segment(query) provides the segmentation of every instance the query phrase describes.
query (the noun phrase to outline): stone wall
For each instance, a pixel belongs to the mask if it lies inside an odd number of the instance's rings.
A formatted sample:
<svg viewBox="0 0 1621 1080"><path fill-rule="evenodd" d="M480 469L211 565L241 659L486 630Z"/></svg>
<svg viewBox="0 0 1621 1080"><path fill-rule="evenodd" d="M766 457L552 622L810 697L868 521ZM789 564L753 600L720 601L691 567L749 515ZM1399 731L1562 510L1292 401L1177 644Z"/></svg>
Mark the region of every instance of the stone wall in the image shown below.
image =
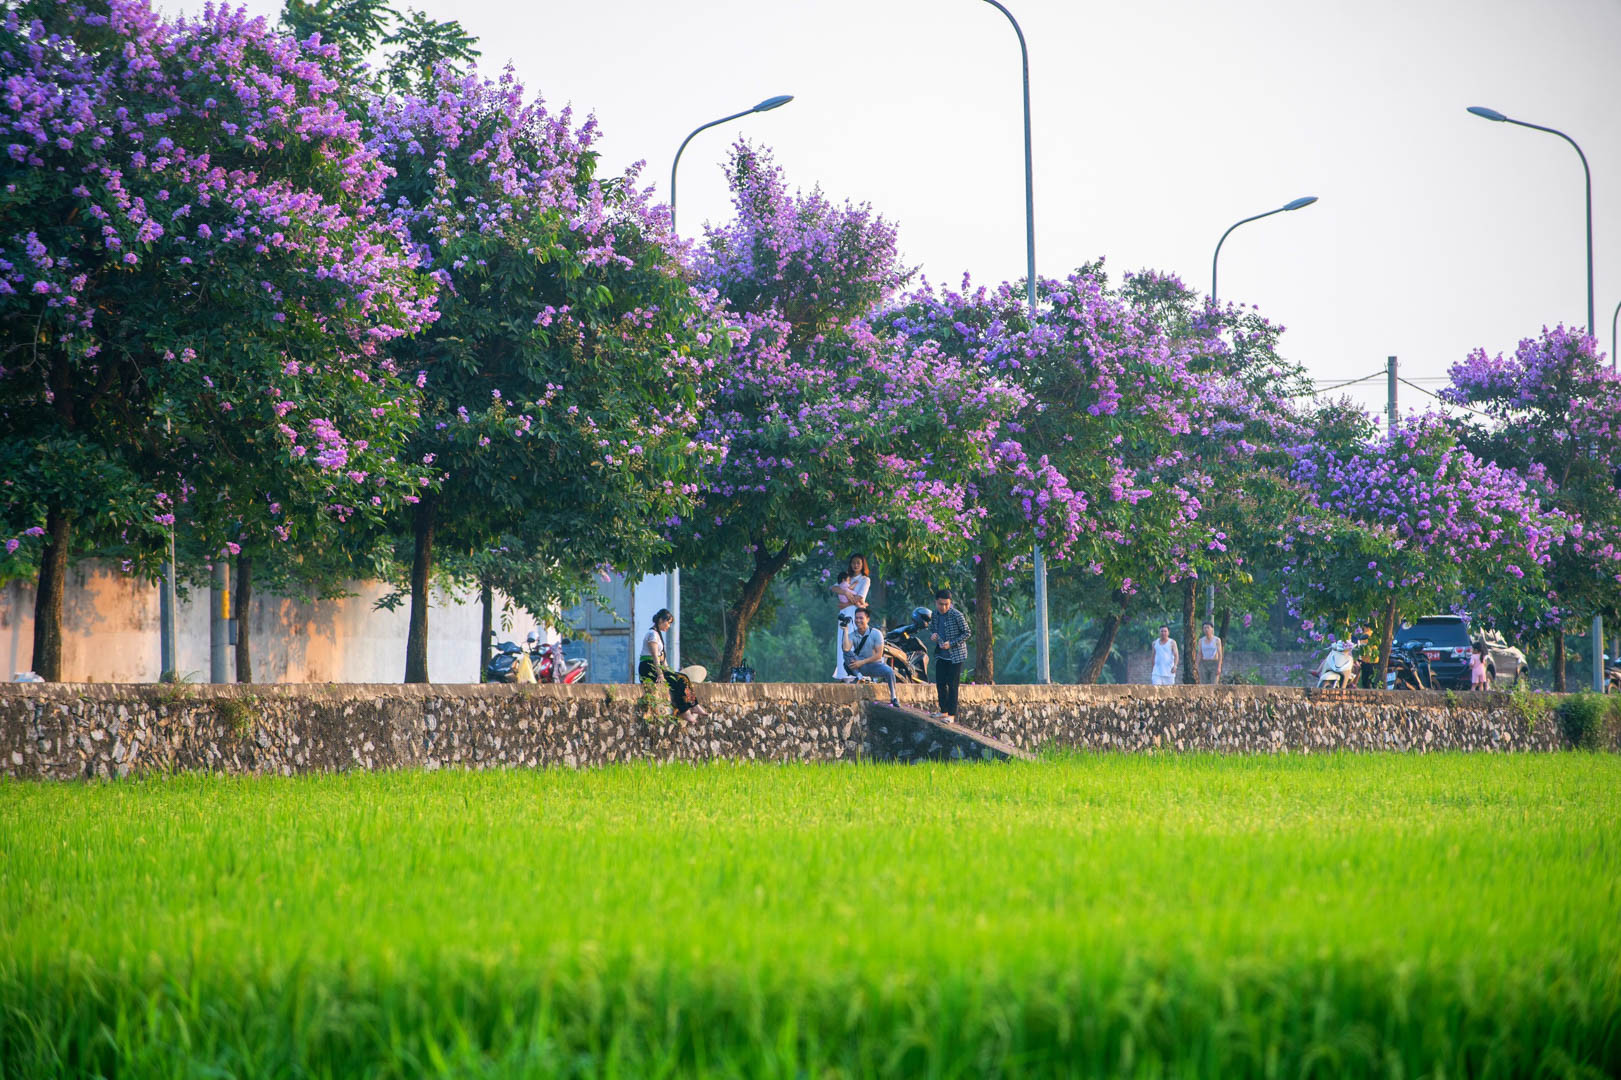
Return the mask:
<svg viewBox="0 0 1621 1080"><path fill-rule="evenodd" d="M698 690L710 716L680 724L659 717L640 687L321 685L253 687L77 684L0 686L0 774L14 777L64 779L193 770L262 774L355 769L534 766L711 760L827 761L896 756L890 739L870 727L866 707L872 688L824 684L703 685ZM1327 692L1261 687L965 687L962 692L961 724L1025 751L1058 748L1131 751L1310 752L1329 750L1555 750L1564 744L1551 715L1530 726L1515 714L1505 694L1390 694L1371 691ZM902 702L932 708L933 687L902 686Z"/></svg>

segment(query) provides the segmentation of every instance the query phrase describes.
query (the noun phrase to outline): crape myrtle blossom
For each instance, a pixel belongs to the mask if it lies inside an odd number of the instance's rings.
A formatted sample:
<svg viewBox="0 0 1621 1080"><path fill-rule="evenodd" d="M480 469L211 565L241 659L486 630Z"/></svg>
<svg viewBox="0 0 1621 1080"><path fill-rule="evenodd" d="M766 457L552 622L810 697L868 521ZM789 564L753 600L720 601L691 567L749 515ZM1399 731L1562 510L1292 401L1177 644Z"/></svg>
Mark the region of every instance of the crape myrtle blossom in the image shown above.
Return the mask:
<svg viewBox="0 0 1621 1080"><path fill-rule="evenodd" d="M240 11L208 5L197 18L163 19L143 0L92 4L24 2L0 14L0 266L0 318L8 361L0 372L0 468L21 481L4 489L0 518L19 526L44 522L46 544L110 553L150 572L167 525L154 520L174 512L182 541L205 555L223 548L228 531L255 530L267 495L300 508L356 502L347 471L366 473L364 504L396 502L420 477L397 457L401 419L414 411L414 389L398 379L385 349L432 320L434 300L398 227L376 210L389 171L362 143L325 49L293 41ZM180 489L183 480L209 495L159 509L156 493ZM346 441L342 462L320 441L329 429ZM317 530L316 512L289 516L287 528Z"/></svg>
<svg viewBox="0 0 1621 1080"><path fill-rule="evenodd" d="M1565 617L1598 614L1608 621L1621 620L1621 446L1621 381L1590 335L1558 325L1520 343L1510 357L1476 350L1451 369L1452 384L1440 393L1444 399L1471 410L1459 420L1464 442L1478 453L1521 470L1546 502L1569 518L1569 532L1555 551L1546 575L1557 613L1547 620L1551 627ZM1563 634L1552 633L1556 688L1564 687Z"/></svg>
<svg viewBox="0 0 1621 1080"><path fill-rule="evenodd" d="M1416 615L1467 606L1480 621L1516 626L1533 626L1548 612L1544 572L1566 528L1563 516L1544 508L1527 480L1515 471L1478 458L1460 443L1455 427L1444 417L1432 414L1412 418L1393 432L1346 453L1308 445L1297 447L1293 479L1311 491L1315 513L1301 515L1282 541L1289 608L1313 639L1342 632L1346 623L1401 611Z"/></svg>
<svg viewBox="0 0 1621 1080"><path fill-rule="evenodd" d="M1008 571L1023 567L1031 547L1039 544L1059 567L1119 584L1123 579L1187 571L1186 561L1175 556L1199 516L1198 485L1183 475L1181 447L1199 402L1184 350L1111 288L1099 265L1038 283L1039 308L1032 322L1022 287L1010 282L991 290L964 278L961 289L921 287L879 320L904 340L927 340L987 376L1004 379L1024 392L1023 408L1001 427L992 450L992 473L975 481L972 506L982 514L976 542L976 587L982 595ZM994 674L994 640L989 611L976 610L976 670L983 679Z"/></svg>
<svg viewBox="0 0 1621 1080"><path fill-rule="evenodd" d="M527 95L509 69L494 80L441 69L426 95L381 96L368 107L369 147L394 170L382 201L439 289L439 320L420 336L391 346L401 370L410 371L423 399L406 458L431 463L440 483L393 523L402 564L410 568L413 620L407 663L408 680L425 680L427 585L431 576L490 584L536 613L573 601L594 565L607 562L630 574L653 568L668 555L661 522L690 513L699 485L697 469L723 460L724 446L698 436L725 354L745 333L723 314L713 290L692 284L677 257L667 209L655 206L635 175L597 176L596 125ZM435 561L435 549L481 554Z"/></svg>
<svg viewBox="0 0 1621 1080"><path fill-rule="evenodd" d="M724 456L703 467L699 508L666 524L684 566L699 566L734 553L744 553L751 569L729 609L722 668L740 663L751 620L774 577L794 560L838 546L872 553L877 559L937 558L963 552L984 511L973 491L978 479L991 474L1005 421L1026 406L1024 396L1011 381L964 362L925 338L899 337L871 316L909 276L897 261L895 228L865 206L833 203L818 191L794 194L766 152L739 142L728 166L736 217L724 227L710 227L691 260L696 278L737 312L747 337L733 349L701 427L700 441L726 447Z"/></svg>

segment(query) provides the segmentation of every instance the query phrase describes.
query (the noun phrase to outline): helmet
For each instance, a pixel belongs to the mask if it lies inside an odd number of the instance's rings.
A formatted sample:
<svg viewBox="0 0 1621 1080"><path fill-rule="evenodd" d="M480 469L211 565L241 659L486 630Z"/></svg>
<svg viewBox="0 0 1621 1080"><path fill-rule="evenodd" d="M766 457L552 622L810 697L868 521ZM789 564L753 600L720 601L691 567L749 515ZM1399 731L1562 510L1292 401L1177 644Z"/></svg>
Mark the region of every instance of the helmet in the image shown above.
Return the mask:
<svg viewBox="0 0 1621 1080"><path fill-rule="evenodd" d="M911 619L914 625L919 626L926 626L932 621L932 612L926 607L920 606L913 609L911 615Z"/></svg>
<svg viewBox="0 0 1621 1080"><path fill-rule="evenodd" d="M540 642L540 635L538 630L533 629L528 632L526 639L528 643L533 644Z"/></svg>

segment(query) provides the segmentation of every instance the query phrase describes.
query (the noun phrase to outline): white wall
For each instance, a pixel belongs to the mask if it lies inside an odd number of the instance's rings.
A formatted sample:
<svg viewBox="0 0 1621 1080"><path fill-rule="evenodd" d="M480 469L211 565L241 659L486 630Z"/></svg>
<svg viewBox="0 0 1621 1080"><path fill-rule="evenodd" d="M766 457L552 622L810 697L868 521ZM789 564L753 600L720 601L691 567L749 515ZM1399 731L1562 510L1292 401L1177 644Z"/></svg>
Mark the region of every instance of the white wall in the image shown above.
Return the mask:
<svg viewBox="0 0 1621 1080"><path fill-rule="evenodd" d="M255 682L399 682L403 677L409 614L407 603L392 612L375 609L374 602L390 590L373 582L351 584L355 596L333 601L303 602L255 591L249 617ZM64 681L154 682L160 674L159 588L93 560L70 567L63 615ZM429 676L435 682L478 682L480 610L476 593L456 597L434 592L429 615ZM15 582L0 591L0 679L32 667L34 592L33 582ZM190 681L207 681L209 670L209 590L193 588L177 607L178 670ZM515 619L520 639L529 626Z"/></svg>

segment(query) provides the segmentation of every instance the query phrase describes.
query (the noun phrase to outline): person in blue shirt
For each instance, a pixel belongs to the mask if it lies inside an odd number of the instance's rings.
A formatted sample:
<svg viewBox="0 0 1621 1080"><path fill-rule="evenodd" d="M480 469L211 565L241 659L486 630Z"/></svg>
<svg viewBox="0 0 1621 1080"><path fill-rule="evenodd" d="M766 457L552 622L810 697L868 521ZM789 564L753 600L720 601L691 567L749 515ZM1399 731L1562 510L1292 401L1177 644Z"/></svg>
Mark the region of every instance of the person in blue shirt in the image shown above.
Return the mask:
<svg viewBox="0 0 1621 1080"><path fill-rule="evenodd" d="M871 626L869 609L863 606L857 608L853 617L854 627L844 627L843 660L845 669L854 677L887 678L890 704L898 707L895 672L883 659L884 633Z"/></svg>

